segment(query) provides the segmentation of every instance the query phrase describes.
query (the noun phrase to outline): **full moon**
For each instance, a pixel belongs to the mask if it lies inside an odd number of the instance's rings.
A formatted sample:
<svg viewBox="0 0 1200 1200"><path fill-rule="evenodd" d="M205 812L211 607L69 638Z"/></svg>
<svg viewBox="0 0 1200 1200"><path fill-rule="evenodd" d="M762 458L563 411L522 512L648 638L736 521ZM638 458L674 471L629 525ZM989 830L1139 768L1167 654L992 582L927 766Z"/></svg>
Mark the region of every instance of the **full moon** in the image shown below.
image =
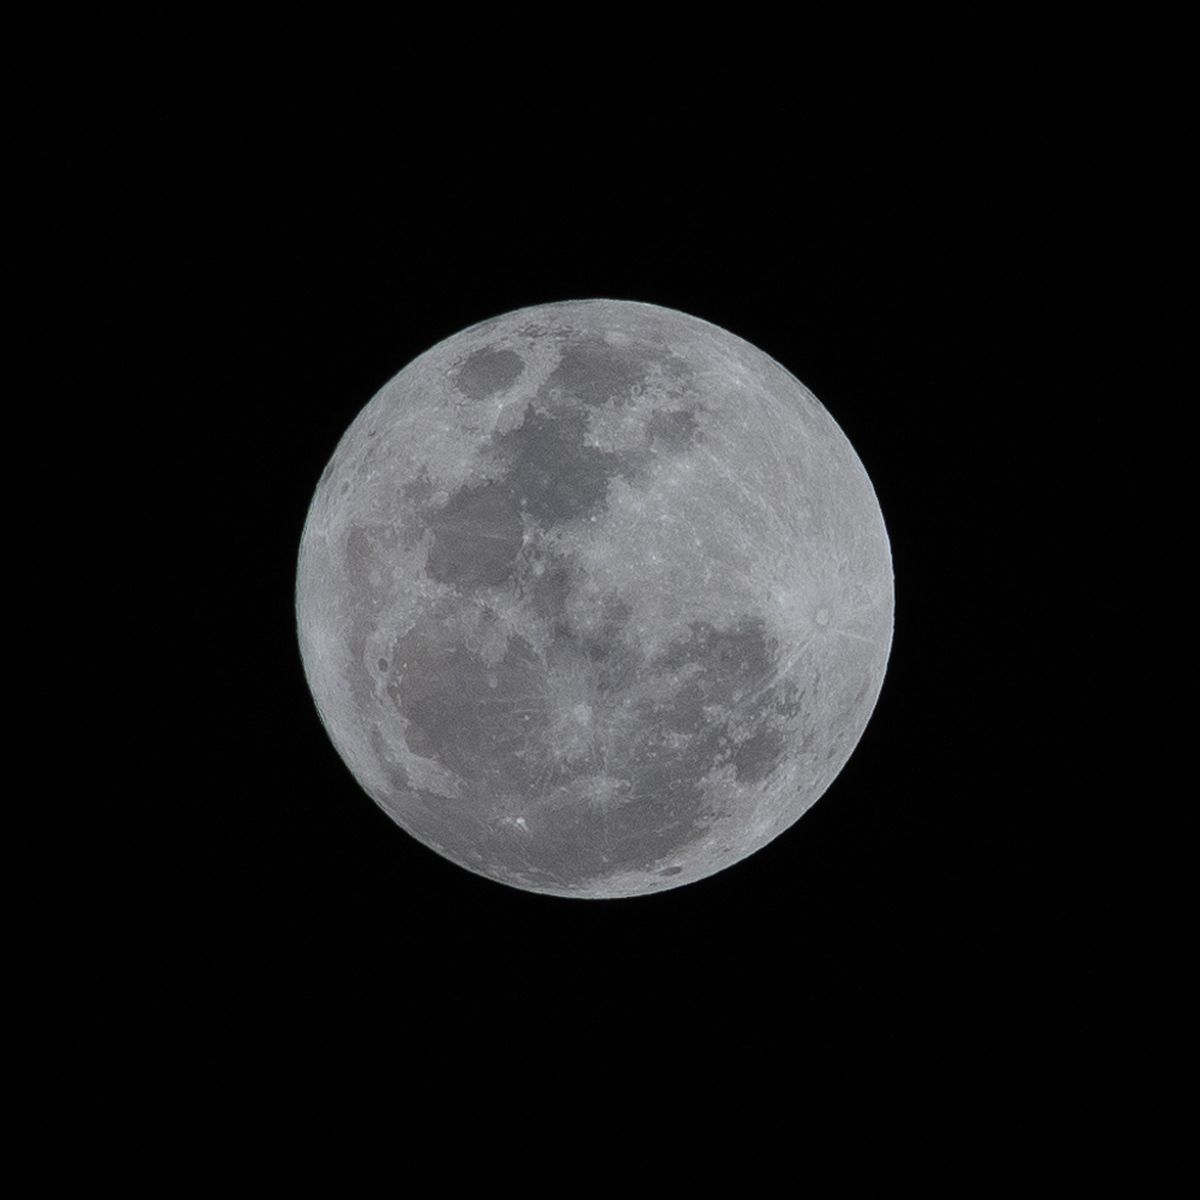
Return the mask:
<svg viewBox="0 0 1200 1200"><path fill-rule="evenodd" d="M791 826L829 787L853 751L875 706L885 672L893 630L893 581L888 537L871 481L847 438L811 392L769 356L722 328L677 311L627 301L589 300L522 309L465 329L417 357L378 392L348 428L319 480L304 526L298 562L296 608L301 656L321 720L342 759L373 801L418 841L465 869L520 889L582 899L644 895L700 880L751 855Z"/></svg>

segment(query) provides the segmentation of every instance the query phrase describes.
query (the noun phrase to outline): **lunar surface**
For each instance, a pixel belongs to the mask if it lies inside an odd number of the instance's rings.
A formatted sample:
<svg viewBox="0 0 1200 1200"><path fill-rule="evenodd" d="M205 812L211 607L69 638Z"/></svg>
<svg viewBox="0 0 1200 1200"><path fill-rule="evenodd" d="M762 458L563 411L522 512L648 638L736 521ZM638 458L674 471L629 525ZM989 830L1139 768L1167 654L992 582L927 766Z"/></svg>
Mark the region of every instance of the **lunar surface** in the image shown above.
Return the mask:
<svg viewBox="0 0 1200 1200"><path fill-rule="evenodd" d="M892 637L893 587L888 536L870 480L846 437L812 394L773 359L727 331L683 313L638 303L594 299L526 309L483 322L439 343L396 375L356 417L320 478L303 533L295 598L303 665L322 720L340 755L368 794L411 836L464 868L521 889L587 899L648 894L696 881L749 856L791 826L828 788L862 736L882 685Z"/></svg>

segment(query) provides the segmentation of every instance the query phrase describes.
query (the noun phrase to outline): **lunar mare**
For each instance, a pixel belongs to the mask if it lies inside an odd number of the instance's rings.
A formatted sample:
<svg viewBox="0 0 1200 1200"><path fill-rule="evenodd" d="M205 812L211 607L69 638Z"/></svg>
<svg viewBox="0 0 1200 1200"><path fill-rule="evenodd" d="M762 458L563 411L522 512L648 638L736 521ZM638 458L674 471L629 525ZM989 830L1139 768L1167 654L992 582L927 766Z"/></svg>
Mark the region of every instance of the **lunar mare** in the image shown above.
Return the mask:
<svg viewBox="0 0 1200 1200"><path fill-rule="evenodd" d="M880 692L893 634L893 584L888 538L871 482L847 439L817 399L779 364L734 334L683 313L639 303L595 299L523 309L463 330L418 357L382 388L348 428L319 481L303 530L295 606L304 668L324 726L351 772L375 801L413 837L464 868L518 888L573 897L631 896L681 886L744 859L793 824L827 789L858 743Z"/></svg>

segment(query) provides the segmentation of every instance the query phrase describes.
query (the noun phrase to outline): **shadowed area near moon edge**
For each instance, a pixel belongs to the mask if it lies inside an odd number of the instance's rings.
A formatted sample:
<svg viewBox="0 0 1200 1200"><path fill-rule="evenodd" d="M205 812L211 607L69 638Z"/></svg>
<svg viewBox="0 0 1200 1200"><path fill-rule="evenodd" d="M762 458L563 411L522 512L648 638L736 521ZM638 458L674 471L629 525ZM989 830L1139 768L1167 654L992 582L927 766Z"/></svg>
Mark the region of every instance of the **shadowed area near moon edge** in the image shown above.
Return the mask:
<svg viewBox="0 0 1200 1200"><path fill-rule="evenodd" d="M630 895L671 886L719 870L783 828L786 803L784 788L797 789L797 816L824 788L853 748L880 686L889 638L874 650L863 633L821 628L792 645L782 635L768 596L736 605L706 582L724 555L757 555L796 554L795 546L747 542L705 542L696 520L740 525L729 501L680 490L691 477L723 483L709 430L737 438L759 411L739 394L751 376L730 376L730 393L714 391L707 338L726 361L746 361L774 382L773 364L729 335L679 314L620 302L585 302L512 314L450 339L400 375L369 407L322 476L307 525L296 597L306 669L332 740L373 798L414 836L459 864L514 886L566 895ZM396 469L379 431L424 411L454 414L465 431L483 423L469 453L474 465L447 489L436 484L461 452L430 442L388 492L364 490ZM636 569L646 553L655 564L694 561L694 577L679 576L683 587L700 590L691 609L667 579ZM443 385L425 368L415 410L397 409L389 395L424 361L443 365ZM885 581L837 585L890 611L890 573ZM799 769L822 782L811 797L787 782ZM823 562L848 564L843 550L819 546ZM806 659L804 645L815 635L818 658Z"/></svg>

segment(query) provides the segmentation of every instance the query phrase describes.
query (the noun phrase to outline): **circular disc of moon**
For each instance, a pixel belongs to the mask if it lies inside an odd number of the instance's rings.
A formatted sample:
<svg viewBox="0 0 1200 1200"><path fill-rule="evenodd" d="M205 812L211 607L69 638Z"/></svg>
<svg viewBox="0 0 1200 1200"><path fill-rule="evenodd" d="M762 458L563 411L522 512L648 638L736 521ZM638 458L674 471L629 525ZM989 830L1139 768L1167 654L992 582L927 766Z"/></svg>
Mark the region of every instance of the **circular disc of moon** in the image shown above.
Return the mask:
<svg viewBox="0 0 1200 1200"><path fill-rule="evenodd" d="M584 899L647 894L696 881L749 856L791 826L828 788L858 743L881 690L893 629L893 583L888 538L871 482L847 438L815 396L770 357L726 330L679 312L641 303L595 299L523 309L463 330L412 361L373 398L349 427L319 481L302 535L295 597L303 665L322 721L343 760L368 794L410 835L463 868L516 888Z"/></svg>

